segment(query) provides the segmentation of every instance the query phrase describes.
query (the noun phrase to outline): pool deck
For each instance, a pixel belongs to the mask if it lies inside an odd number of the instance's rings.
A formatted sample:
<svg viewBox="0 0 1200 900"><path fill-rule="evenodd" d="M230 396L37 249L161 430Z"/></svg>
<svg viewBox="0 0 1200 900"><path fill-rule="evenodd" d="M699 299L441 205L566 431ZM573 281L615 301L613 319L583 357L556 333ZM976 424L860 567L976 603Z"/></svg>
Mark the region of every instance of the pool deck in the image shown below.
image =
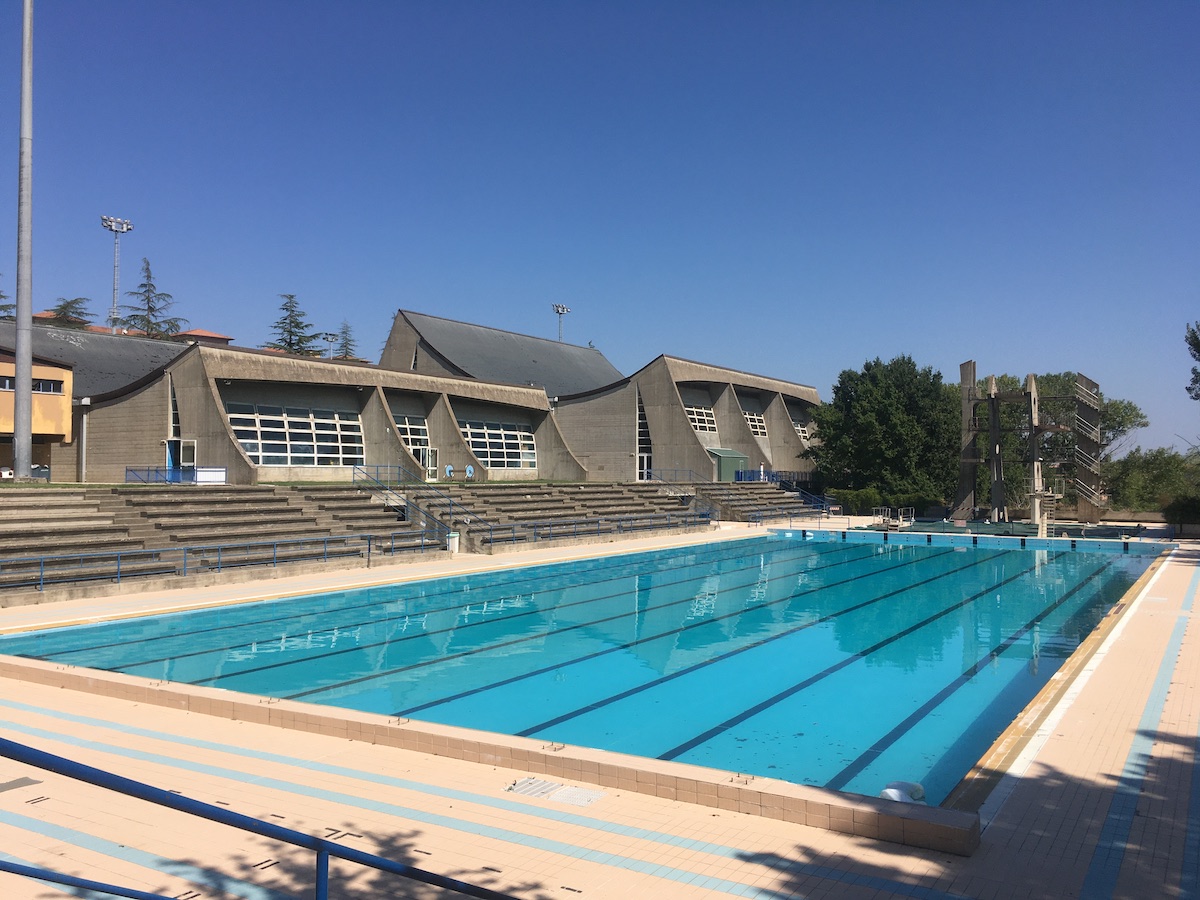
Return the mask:
<svg viewBox="0 0 1200 900"><path fill-rule="evenodd" d="M1110 619L1071 679L1021 732L1008 735L995 756L1007 770L982 808L982 844L970 857L911 847L580 780L567 784L587 789L539 798L507 790L519 779L545 774L22 681L0 677L1 736L188 796L522 898L831 897L845 898L1196 897L1200 888L1200 780L1196 751L1200 727L1200 630L1193 613L1200 579L1200 544L1184 543ZM6 760L0 760L0 858L182 898L311 896L312 854ZM597 547L552 548L493 557L469 556L381 569L337 571L256 582L0 609L0 632L317 591L758 534L763 530L727 528L718 534L653 537ZM454 896L337 863L330 896L349 898ZM0 895L8 899L78 896L46 884L0 873Z"/></svg>

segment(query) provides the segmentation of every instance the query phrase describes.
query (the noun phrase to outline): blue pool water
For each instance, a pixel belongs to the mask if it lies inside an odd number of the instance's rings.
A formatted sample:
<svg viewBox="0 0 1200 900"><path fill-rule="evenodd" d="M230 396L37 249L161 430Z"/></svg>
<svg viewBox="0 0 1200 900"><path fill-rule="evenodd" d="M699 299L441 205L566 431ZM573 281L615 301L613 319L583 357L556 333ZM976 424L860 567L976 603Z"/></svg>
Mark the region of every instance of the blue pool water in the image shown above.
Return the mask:
<svg viewBox="0 0 1200 900"><path fill-rule="evenodd" d="M1021 549L1015 538L955 539L900 544L827 535L772 534L760 538L401 584L1 637L0 653L426 720L692 763L873 795L891 780L921 781L931 802L939 803L1150 563L1162 546L1043 543L1044 549Z"/></svg>

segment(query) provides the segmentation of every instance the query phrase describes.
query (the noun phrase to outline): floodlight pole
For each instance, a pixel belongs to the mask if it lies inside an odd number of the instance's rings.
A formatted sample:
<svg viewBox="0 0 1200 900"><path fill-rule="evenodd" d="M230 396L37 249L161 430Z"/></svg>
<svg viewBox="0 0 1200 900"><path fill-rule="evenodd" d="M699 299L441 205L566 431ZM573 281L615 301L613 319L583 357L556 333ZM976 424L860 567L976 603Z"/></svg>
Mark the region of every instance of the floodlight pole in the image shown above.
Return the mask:
<svg viewBox="0 0 1200 900"><path fill-rule="evenodd" d="M326 332L318 335L319 339L326 341L328 344L328 359L333 360L333 345L340 335L330 332Z"/></svg>
<svg viewBox="0 0 1200 900"><path fill-rule="evenodd" d="M31 477L32 433L32 108L33 46L33 0L23 0L22 69L20 104L17 256L15 310L16 314L13 436L13 465L15 478Z"/></svg>
<svg viewBox="0 0 1200 900"><path fill-rule="evenodd" d="M552 309L558 317L558 341L563 342L563 317L571 311L566 305L556 303L552 305Z"/></svg>
<svg viewBox="0 0 1200 900"><path fill-rule="evenodd" d="M108 216L101 216L102 226L114 233L113 299L110 314L111 333L116 334L119 317L118 308L119 284L119 248L121 235L132 230L134 226L130 221Z"/></svg>

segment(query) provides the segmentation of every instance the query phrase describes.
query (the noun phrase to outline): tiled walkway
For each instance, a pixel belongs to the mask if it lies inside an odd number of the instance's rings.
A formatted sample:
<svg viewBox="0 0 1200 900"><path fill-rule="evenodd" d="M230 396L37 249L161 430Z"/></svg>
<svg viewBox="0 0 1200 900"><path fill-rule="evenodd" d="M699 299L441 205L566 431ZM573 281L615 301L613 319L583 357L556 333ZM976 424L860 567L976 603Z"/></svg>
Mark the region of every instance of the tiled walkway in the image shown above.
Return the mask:
<svg viewBox="0 0 1200 900"><path fill-rule="evenodd" d="M1107 638L1018 759L1017 767L983 811L987 825L980 850L966 859L612 789L585 806L517 795L506 788L528 773L24 683L0 680L0 735L211 803L524 898L821 897L876 898L899 897L1196 897L1200 861L1200 780L1192 784L1200 715L1200 635L1192 618L1200 571L1200 548L1189 546L1177 552L1116 622ZM0 759L0 853L6 858L180 898L311 896L311 854ZM0 610L0 629L200 603L234 602L239 591L226 588ZM333 897L447 897L444 892L335 864ZM0 898L82 896L0 873ZM386 571L360 571L303 578L309 590L385 577ZM441 569L527 562L517 556L496 560L463 557L440 563ZM247 585L244 594L287 592L298 584ZM430 574L403 566L404 578ZM619 553L637 545L604 548Z"/></svg>

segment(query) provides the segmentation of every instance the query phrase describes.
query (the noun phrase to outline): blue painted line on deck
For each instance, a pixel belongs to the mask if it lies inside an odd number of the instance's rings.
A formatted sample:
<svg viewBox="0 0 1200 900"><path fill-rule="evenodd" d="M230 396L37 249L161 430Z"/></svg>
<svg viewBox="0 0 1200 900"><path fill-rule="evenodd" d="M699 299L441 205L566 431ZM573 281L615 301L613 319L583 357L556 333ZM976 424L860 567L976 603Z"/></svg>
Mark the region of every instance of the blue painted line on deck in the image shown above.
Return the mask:
<svg viewBox="0 0 1200 900"><path fill-rule="evenodd" d="M1180 882L1180 896L1184 898L1195 898L1200 895L1200 759L1194 747L1184 845L1184 851ZM1183 608L1186 612L1191 612L1197 592L1200 588L1200 564L1195 570L1189 584ZM1200 748L1200 735L1197 735L1197 748Z"/></svg>
<svg viewBox="0 0 1200 900"><path fill-rule="evenodd" d="M136 759L239 782L251 782L288 793L310 797L345 806L372 810L422 823L598 863L735 895L771 899L785 896L774 891L611 853L583 848L563 842L343 793L263 776L251 776L236 770L182 760L128 748L61 734L16 723L5 723L14 731L132 759ZM772 857L772 870L807 877L818 877L843 883L869 884L876 889L927 900L965 900L959 896L929 888ZM711 844L694 848L675 836L662 836L674 838L667 843L735 859L749 859L754 855L744 850ZM618 834L642 832L616 823L592 819L590 827ZM350 777L361 778L362 773L342 769ZM223 752L236 753L235 748L217 745ZM112 729L113 724L95 720L98 725ZM324 770L324 767L309 764L304 767ZM160 739L173 740L168 734ZM43 715L48 711L33 709Z"/></svg>
<svg viewBox="0 0 1200 900"><path fill-rule="evenodd" d="M227 893L250 900L294 900L293 895L242 881L214 870L163 857L78 830L7 811L0 811L0 823L37 834L100 854L133 863L155 872L173 875L199 887L212 888L218 885Z"/></svg>
<svg viewBox="0 0 1200 900"><path fill-rule="evenodd" d="M1128 846L1129 837L1154 744L1189 619L1188 615L1180 615L1171 633L1143 711L1082 887L1081 896L1094 900L1113 897ZM1181 608L1184 613L1190 613L1200 581L1200 569L1196 570L1190 582ZM1193 764L1193 798L1190 804L1185 847L1191 839L1196 806L1195 764ZM1185 862L1183 877L1187 877L1187 866Z"/></svg>

